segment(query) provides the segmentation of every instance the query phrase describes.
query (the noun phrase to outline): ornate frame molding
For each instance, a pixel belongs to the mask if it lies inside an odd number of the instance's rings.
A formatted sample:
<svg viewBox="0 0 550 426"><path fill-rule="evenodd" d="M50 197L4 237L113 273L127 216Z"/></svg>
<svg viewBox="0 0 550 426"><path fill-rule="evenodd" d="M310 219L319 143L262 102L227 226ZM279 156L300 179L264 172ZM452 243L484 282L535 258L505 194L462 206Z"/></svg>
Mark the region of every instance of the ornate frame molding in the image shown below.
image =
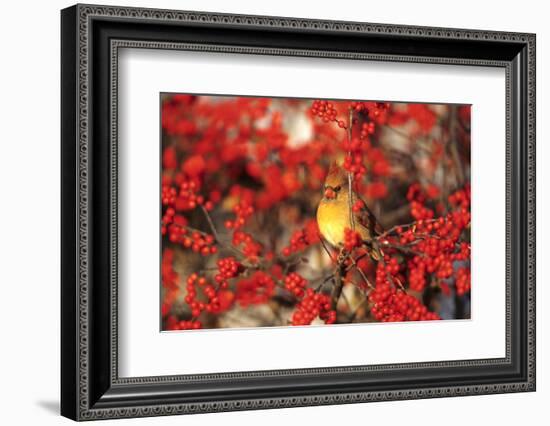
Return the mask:
<svg viewBox="0 0 550 426"><path fill-rule="evenodd" d="M68 336L69 330L64 331L64 353L75 351L71 372L65 374L62 413L74 419L83 420L283 407L498 393L535 390L535 36L531 34L315 20L114 7L78 5L64 11L64 38L74 37L73 44L64 45L65 59L73 63L64 65L68 73L74 73L74 87L65 90L76 95L76 102L66 105L71 96L64 97L64 108L74 108L75 129L64 138L63 147L73 146L75 157L63 159L63 165L75 180L66 191L74 190L73 198L65 196L65 205L74 201L74 235L68 228L66 238L75 240L63 257L64 265L72 261L76 276L63 279L63 291L74 291L75 306L69 308L64 300L63 322L72 321L77 336ZM506 144L507 245L506 274L506 358L500 359L466 360L462 361L312 369L135 378L119 378L117 371L117 191L117 121L118 53L119 48L146 48L188 50L245 54L288 55L363 60L435 63L500 67L506 68L507 139ZM91 143L93 136L90 130L93 105L91 70L92 66L92 24L97 20L116 22L138 22L142 24L214 25L229 28L275 29L281 31L305 32L312 31L329 34L374 35L387 38L406 37L422 40L474 41L515 45L524 49L525 82L512 79L519 65L512 60L349 52L294 48L239 46L132 39L109 39L110 135L110 299L109 338L110 344L109 387L116 390L129 386L163 385L237 379L318 375L431 368L468 367L511 364L513 315L511 305L514 284L511 265L513 229L518 224L512 222L513 191L522 191L526 204L526 233L519 242L526 255L525 311L526 327L525 374L521 380L492 384L459 385L370 391L326 393L295 396L277 396L262 398L242 398L203 402L169 402L153 404L135 404L113 403L115 397L102 402L90 387L91 375L98 373L89 360L93 351L90 343L94 338L90 322L96 319L91 313L91 234L92 196ZM512 104L512 99L521 84L525 85L525 105L521 112L526 131L524 167L525 183L513 181L512 161L520 161L511 147L516 130L510 124L518 106ZM64 392L76 392L77 397L71 399ZM73 166L64 166L68 162L76 162Z"/></svg>

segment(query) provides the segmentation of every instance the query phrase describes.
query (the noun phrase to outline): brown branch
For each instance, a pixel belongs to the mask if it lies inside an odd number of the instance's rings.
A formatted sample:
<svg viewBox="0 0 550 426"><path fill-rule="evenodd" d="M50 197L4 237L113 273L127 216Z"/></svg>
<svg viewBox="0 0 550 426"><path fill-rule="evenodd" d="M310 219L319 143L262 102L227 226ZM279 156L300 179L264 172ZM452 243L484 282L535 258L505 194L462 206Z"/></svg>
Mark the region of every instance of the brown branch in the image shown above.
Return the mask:
<svg viewBox="0 0 550 426"><path fill-rule="evenodd" d="M335 278L334 272L328 276L323 278L322 282L313 290L317 293L322 290L322 289L326 282L336 279Z"/></svg>
<svg viewBox="0 0 550 426"><path fill-rule="evenodd" d="M336 311L338 301L342 293L343 287L343 277L345 273L345 266L342 262L341 264L339 264L335 274L334 275L334 279L335 283L331 293L331 310Z"/></svg>
<svg viewBox="0 0 550 426"><path fill-rule="evenodd" d="M449 147L451 152L451 156L454 163L457 175L457 182L459 186L463 186L464 182L464 175L463 166L458 152L456 135L458 108L456 105L450 107L449 134Z"/></svg>
<svg viewBox="0 0 550 426"><path fill-rule="evenodd" d="M334 273L331 273L326 275L311 279L310 282L310 283L314 283L318 281L320 281L324 283L328 281L334 277Z"/></svg>
<svg viewBox="0 0 550 426"><path fill-rule="evenodd" d="M396 225L390 228L381 234L376 237L377 240L380 240L393 233L399 228L410 228L414 226L418 225L418 221L416 221L406 224ZM421 223L432 223L437 221L440 219L426 219L421 221L423 222Z"/></svg>

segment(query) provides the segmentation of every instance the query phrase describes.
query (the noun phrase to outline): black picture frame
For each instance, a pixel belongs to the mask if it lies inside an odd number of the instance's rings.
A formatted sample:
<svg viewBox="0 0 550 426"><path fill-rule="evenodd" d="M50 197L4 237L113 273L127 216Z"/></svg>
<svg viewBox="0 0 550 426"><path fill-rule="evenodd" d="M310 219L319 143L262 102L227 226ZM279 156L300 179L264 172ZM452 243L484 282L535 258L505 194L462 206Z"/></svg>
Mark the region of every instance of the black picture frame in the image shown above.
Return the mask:
<svg viewBox="0 0 550 426"><path fill-rule="evenodd" d="M61 145L62 177L61 387L61 414L75 420L83 420L239 410L528 391L535 391L535 34L359 23L86 5L76 5L61 11L62 90ZM506 354L505 358L370 366L358 366L181 376L119 378L117 364L117 157L116 135L117 49L124 47L176 49L369 60L500 67L506 70L506 230Z"/></svg>

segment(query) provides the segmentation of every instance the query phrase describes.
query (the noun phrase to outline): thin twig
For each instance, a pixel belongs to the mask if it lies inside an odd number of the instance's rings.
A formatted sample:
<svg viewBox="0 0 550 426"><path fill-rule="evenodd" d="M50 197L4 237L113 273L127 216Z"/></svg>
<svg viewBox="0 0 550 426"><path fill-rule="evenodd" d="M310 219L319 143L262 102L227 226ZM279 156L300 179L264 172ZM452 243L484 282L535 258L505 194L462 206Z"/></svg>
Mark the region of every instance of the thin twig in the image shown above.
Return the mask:
<svg viewBox="0 0 550 426"><path fill-rule="evenodd" d="M208 233L193 227L186 225L182 225L172 222L173 223L164 224L164 221L163 224L165 226L175 227L174 226L178 228L183 229L192 233L198 233L203 236L205 236L209 235Z"/></svg>
<svg viewBox="0 0 550 426"><path fill-rule="evenodd" d="M247 257L245 254L232 244L227 244L222 241L210 216L210 215L204 206L200 205L202 211L207 220L208 223L215 240L219 245L227 249L231 250L243 258Z"/></svg>
<svg viewBox="0 0 550 426"><path fill-rule="evenodd" d="M303 262L303 261L302 257L298 257L298 259L290 262L285 262L285 265L283 275L285 275L289 272L290 268L298 265Z"/></svg>
<svg viewBox="0 0 550 426"><path fill-rule="evenodd" d="M351 171L348 171L348 199L349 217L351 229L354 231L355 229L355 220L353 212L353 175ZM349 122L347 131L348 139L348 146L350 150L351 150L352 131L353 119L353 109L349 107ZM351 159L351 151L348 152L348 155Z"/></svg>
<svg viewBox="0 0 550 426"><path fill-rule="evenodd" d="M367 277L364 273L359 267L355 259L352 258L354 257L350 257L352 264L357 271L358 271L362 278L371 290L375 288Z"/></svg>
<svg viewBox="0 0 550 426"><path fill-rule="evenodd" d="M200 207L205 216L210 227L212 233L214 237L217 242L221 242L220 241L219 235L211 218L210 215L204 206L201 203Z"/></svg>
<svg viewBox="0 0 550 426"><path fill-rule="evenodd" d="M318 293L328 281L334 280L334 274L330 274L329 276L325 277L321 283L313 290L317 293Z"/></svg>
<svg viewBox="0 0 550 426"><path fill-rule="evenodd" d="M386 263L382 256L380 259L380 260L386 272L386 276L389 282L395 287L397 287L393 278L386 268ZM397 279L398 286L401 290L405 292L405 289L402 283L398 280Z"/></svg>
<svg viewBox="0 0 550 426"><path fill-rule="evenodd" d="M413 221L415 222L407 223L409 224L396 225L390 228L375 238L379 240L382 239L396 231L399 228L410 228L416 225L418 225L418 221ZM432 223L437 221L440 219L426 219L421 221L423 222L421 223Z"/></svg>
<svg viewBox="0 0 550 426"><path fill-rule="evenodd" d="M316 283L314 282L320 281L324 283L328 281L332 278L334 277L334 273L331 273L324 276L321 276L310 280L311 283Z"/></svg>
<svg viewBox="0 0 550 426"><path fill-rule="evenodd" d="M319 236L322 247L323 247L331 260L332 263L336 263L336 261L333 257L330 251L326 245L322 236Z"/></svg>
<svg viewBox="0 0 550 426"><path fill-rule="evenodd" d="M404 253L411 254L423 257L427 257L425 253L413 250L408 247L404 245L393 244L389 243L384 245L385 248L391 248L400 251ZM421 241L417 241L413 243L418 243Z"/></svg>

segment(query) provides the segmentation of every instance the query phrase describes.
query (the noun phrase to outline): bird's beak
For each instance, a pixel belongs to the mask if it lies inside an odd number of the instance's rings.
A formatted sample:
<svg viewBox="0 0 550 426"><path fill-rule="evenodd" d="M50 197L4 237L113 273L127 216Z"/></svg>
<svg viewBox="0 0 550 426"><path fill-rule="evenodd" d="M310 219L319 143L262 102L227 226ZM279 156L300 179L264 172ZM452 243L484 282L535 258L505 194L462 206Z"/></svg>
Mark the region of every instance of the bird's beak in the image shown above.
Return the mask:
<svg viewBox="0 0 550 426"><path fill-rule="evenodd" d="M325 190L324 194L325 198L329 199L333 199L336 197L336 193L335 192L332 188L328 187Z"/></svg>

